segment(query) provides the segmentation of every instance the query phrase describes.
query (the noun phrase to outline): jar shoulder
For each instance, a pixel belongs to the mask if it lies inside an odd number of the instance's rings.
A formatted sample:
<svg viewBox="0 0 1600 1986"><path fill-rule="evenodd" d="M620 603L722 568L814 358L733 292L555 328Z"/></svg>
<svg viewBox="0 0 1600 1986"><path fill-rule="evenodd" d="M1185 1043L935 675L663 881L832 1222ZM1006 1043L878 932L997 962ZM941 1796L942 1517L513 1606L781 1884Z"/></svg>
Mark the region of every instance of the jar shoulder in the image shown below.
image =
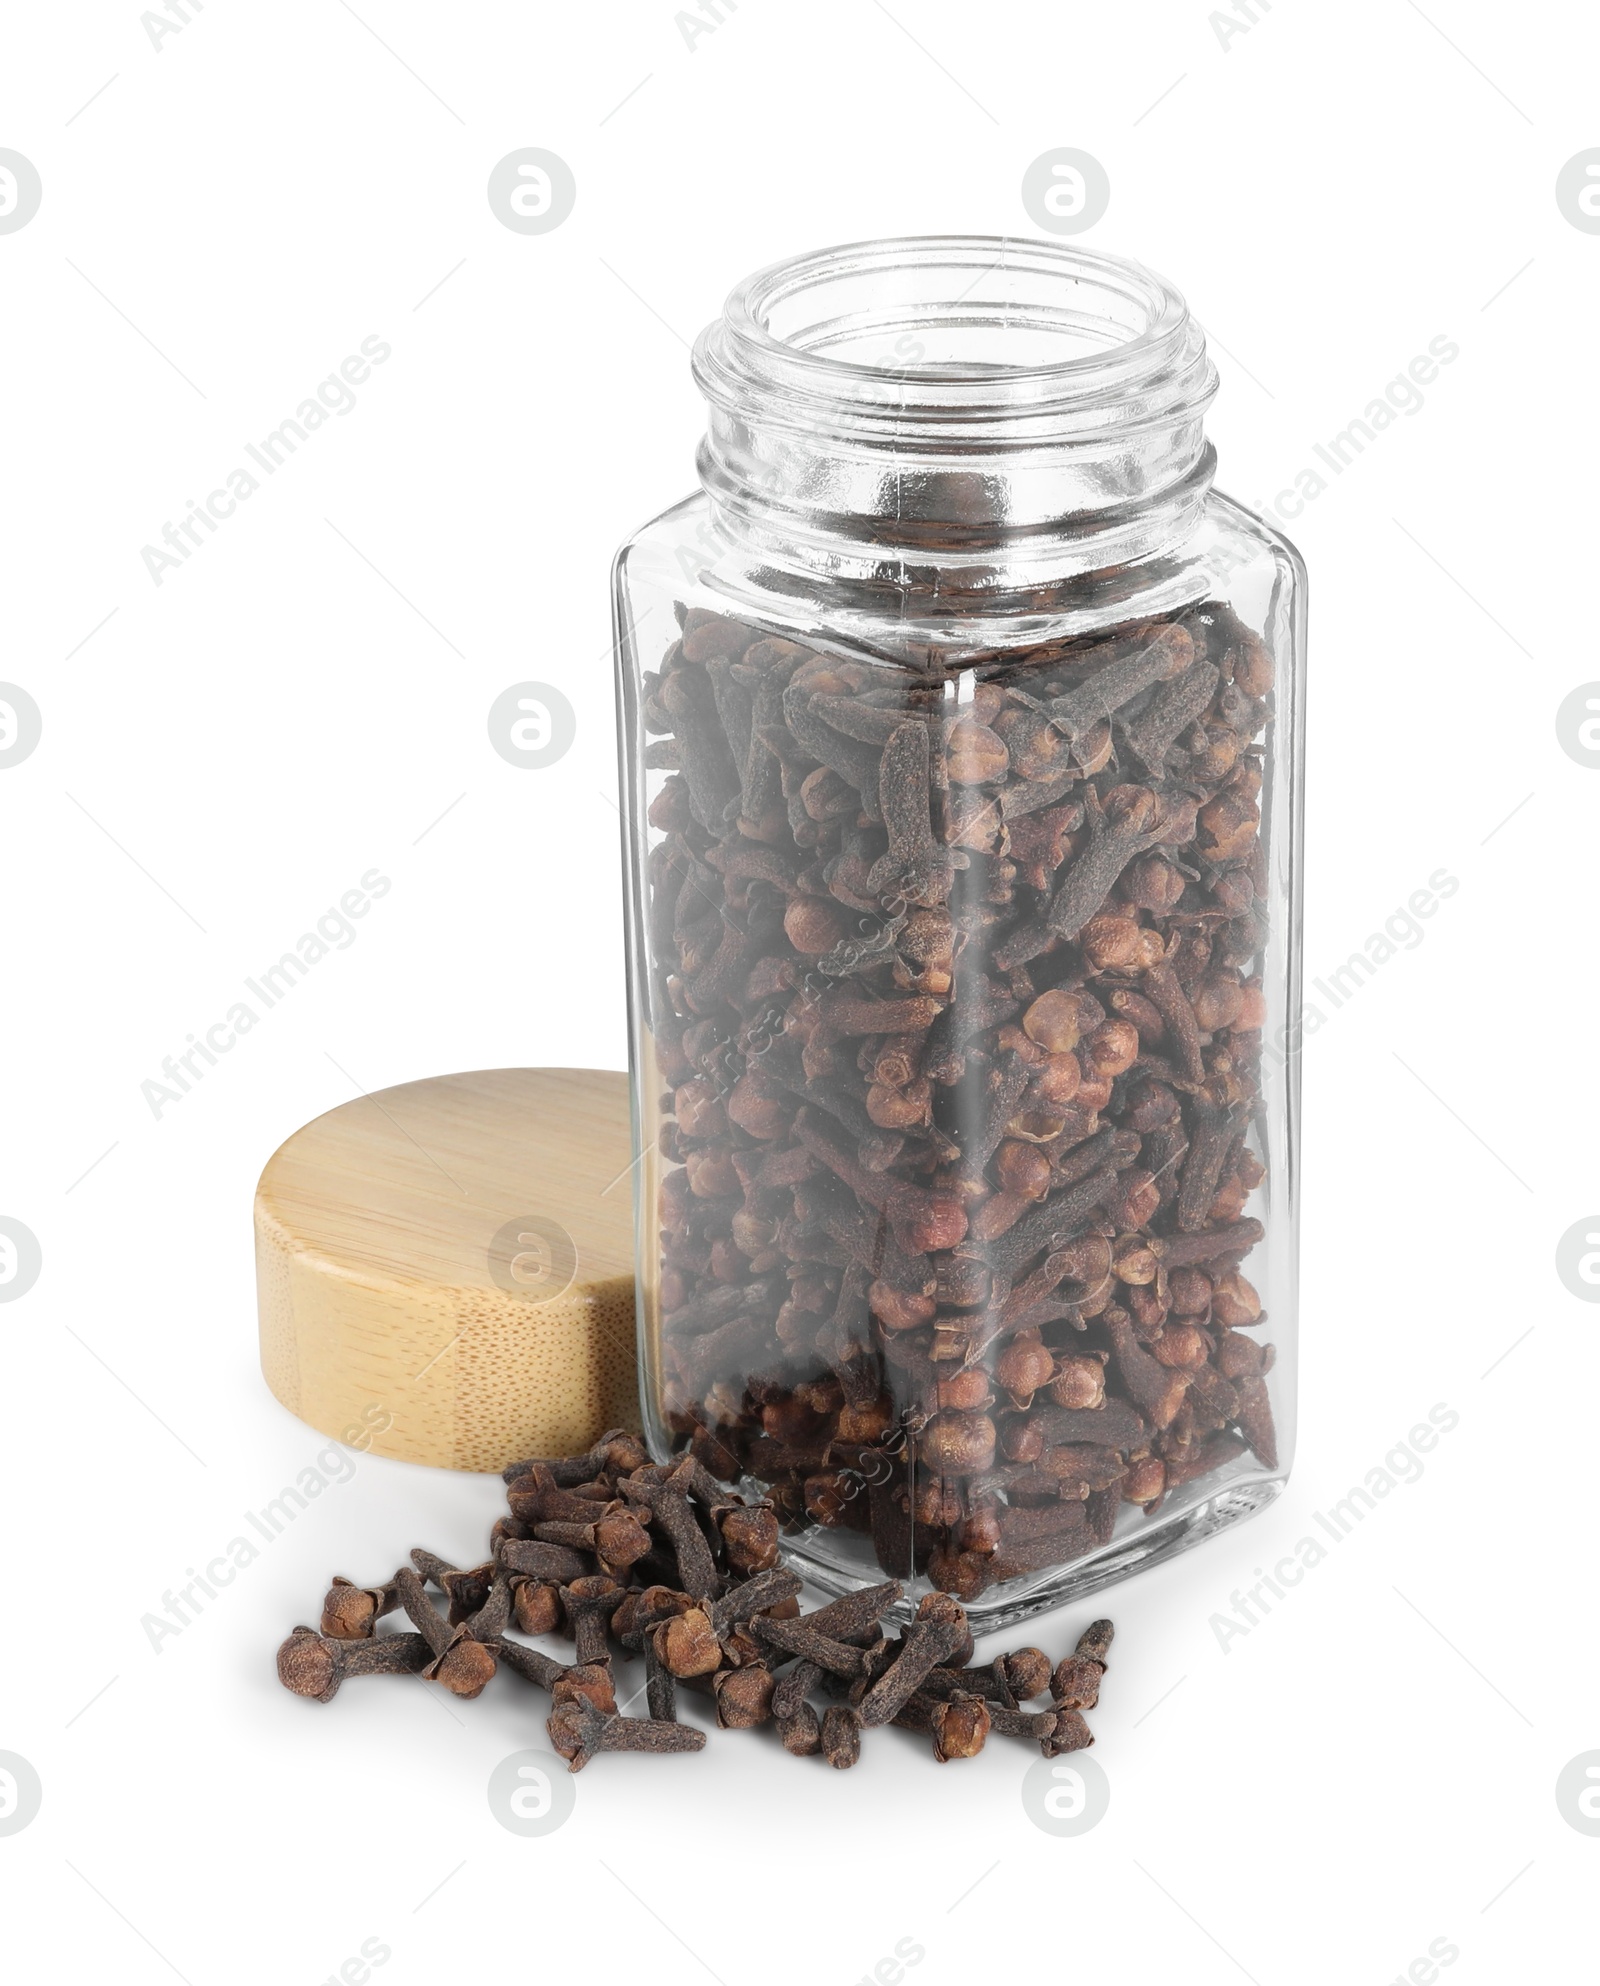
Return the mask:
<svg viewBox="0 0 1600 1986"><path fill-rule="evenodd" d="M1253 510L1215 488L1208 495L1201 526L1192 543L1216 579L1219 590L1226 591L1229 580L1246 572L1258 577L1269 575L1297 596L1303 596L1307 581L1306 564L1297 546L1284 533Z"/></svg>
<svg viewBox="0 0 1600 1986"><path fill-rule="evenodd" d="M1258 631L1273 625L1292 638L1303 625L1307 567L1296 545L1275 526L1221 490L1208 493L1196 527L1180 547L1146 567L1125 567L1083 578L1058 593L1024 596L1005 602L976 597L969 620L943 600L931 620L909 612L890 572L877 587L808 572L804 577L755 563L720 529L714 504L698 489L641 525L618 550L612 571L620 616L634 620L654 607L703 608L816 638L821 633L893 658L899 645L983 652L1075 638L1130 621L1167 618L1206 601L1226 603Z"/></svg>

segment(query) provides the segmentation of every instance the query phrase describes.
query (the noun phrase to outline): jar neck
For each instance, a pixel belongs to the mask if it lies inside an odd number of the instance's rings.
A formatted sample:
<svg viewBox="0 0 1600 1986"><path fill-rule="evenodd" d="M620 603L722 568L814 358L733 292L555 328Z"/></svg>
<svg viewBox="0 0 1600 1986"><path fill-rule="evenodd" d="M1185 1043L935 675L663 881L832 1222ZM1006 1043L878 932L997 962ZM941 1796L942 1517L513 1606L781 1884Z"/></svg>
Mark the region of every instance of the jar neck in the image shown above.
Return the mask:
<svg viewBox="0 0 1600 1986"><path fill-rule="evenodd" d="M1215 467L1203 420L1218 383L1201 332L1174 288L1137 264L1064 244L990 237L930 237L865 243L782 262L744 281L694 347L693 371L710 409L697 467L719 527L737 550L766 567L936 596L1017 594L1158 557L1181 544L1198 525Z"/></svg>

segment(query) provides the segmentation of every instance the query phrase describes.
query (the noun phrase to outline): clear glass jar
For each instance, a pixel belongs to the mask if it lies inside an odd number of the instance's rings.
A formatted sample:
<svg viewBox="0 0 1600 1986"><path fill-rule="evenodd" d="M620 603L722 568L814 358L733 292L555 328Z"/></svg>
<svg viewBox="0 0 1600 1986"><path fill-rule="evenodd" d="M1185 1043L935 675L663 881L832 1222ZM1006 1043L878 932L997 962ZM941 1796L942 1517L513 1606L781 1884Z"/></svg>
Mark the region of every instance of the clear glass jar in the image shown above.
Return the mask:
<svg viewBox="0 0 1600 1986"><path fill-rule="evenodd" d="M1204 419L1217 379L1181 296L1141 266L1060 243L953 236L871 243L804 256L746 280L694 348L694 373L710 407L698 493L643 528L615 566L635 1097L642 1397L657 1458L689 1451L740 1494L775 1504L794 1560L829 1591L893 1576L961 1597L979 1628L1015 1621L1175 1552L1267 1503L1285 1481L1292 1439L1303 565L1280 534L1215 490Z"/></svg>

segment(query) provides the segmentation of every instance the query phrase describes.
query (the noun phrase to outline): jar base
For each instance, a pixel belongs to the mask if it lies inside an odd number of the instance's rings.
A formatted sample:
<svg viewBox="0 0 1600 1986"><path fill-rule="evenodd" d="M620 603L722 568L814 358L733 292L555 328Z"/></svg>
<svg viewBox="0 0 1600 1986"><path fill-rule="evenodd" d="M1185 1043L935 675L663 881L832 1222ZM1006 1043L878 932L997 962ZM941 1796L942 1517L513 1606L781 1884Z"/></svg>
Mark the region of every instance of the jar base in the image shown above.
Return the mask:
<svg viewBox="0 0 1600 1986"><path fill-rule="evenodd" d="M1164 1562L1269 1506L1286 1486L1284 1475L1236 1477L1199 1501L1143 1525L1078 1560L1005 1585L964 1604L974 1635L988 1635L1085 1597L1134 1573ZM782 1542L785 1563L828 1594L841 1595L879 1583L887 1575L871 1558L864 1541L816 1526ZM925 1579L908 1582L909 1594L886 1618L903 1621L913 1615L918 1596L931 1589ZM859 1559L846 1556L851 1541L863 1546Z"/></svg>

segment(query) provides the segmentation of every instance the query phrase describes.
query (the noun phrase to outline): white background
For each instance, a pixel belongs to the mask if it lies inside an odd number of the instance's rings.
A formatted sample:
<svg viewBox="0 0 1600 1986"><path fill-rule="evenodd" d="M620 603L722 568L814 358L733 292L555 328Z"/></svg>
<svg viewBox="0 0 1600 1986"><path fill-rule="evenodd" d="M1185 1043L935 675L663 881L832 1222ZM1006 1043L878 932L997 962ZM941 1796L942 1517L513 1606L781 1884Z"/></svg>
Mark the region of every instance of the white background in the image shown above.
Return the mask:
<svg viewBox="0 0 1600 1986"><path fill-rule="evenodd" d="M0 1924L17 1978L314 1984L376 1937L394 1982L576 1964L580 1937L603 1944L607 1973L667 1982L860 1979L910 1938L918 1984L1020 1973L1381 1986L1445 1939L1452 1983L1585 1974L1599 1847L1557 1812L1557 1772L1596 1747L1591 1425L1600 1319L1557 1280L1556 1242L1600 1202L1593 1161L1591 849L1600 778L1558 748L1557 705L1599 671L1590 595L1600 243L1557 210L1558 169L1595 143L1600 27L1581 10L1390 0L1356 10L1281 0L1223 46L1203 0L1114 6L747 0L689 47L669 0L590 6L212 0L155 51L133 0L8 10L0 133L43 177L38 217L0 242L6 636L1 673L38 699L44 743L1 778L7 1043L0 1209L41 1238L42 1278L0 1317L7 1606L0 1643L0 1741L42 1776L39 1818L0 1842ZM544 1745L541 1695L505 1679L472 1705L412 1685L356 1684L325 1710L277 1689L271 1651L337 1569L376 1579L414 1542L470 1553L494 1514L496 1484L365 1459L159 1654L140 1621L324 1447L268 1396L256 1368L249 1201L259 1166L297 1124L356 1093L444 1069L625 1062L606 565L618 540L690 487L699 412L685 346L740 275L787 253L882 232L1033 232L1018 192L1027 165L1060 144L1102 160L1113 196L1089 243L1143 258L1177 282L1218 344L1220 486L1250 503L1272 496L1441 333L1461 356L1289 529L1312 571L1307 970L1326 976L1441 866L1460 891L1306 1046L1303 1428L1294 1480L1269 1513L1111 1595L1119 1640L1095 1727L1112 1806L1091 1834L1054 1839L1023 1812L1021 1745L937 1769L911 1737L883 1734L850 1779L730 1733L695 1760L600 1760L558 1833L527 1841L495 1824L484 1788L507 1752ZM153 1116L140 1087L372 866L394 883L358 930L182 1101ZM372 333L393 353L328 425L158 589L139 554ZM1441 1401L1460 1425L1286 1600L1223 1650L1214 1620ZM488 749L489 702L525 677L560 684L578 711L577 743L557 767L519 772ZM484 198L495 161L526 144L556 150L577 175L576 212L545 237L509 232ZM1055 1657L1093 1608L1034 1624Z"/></svg>

